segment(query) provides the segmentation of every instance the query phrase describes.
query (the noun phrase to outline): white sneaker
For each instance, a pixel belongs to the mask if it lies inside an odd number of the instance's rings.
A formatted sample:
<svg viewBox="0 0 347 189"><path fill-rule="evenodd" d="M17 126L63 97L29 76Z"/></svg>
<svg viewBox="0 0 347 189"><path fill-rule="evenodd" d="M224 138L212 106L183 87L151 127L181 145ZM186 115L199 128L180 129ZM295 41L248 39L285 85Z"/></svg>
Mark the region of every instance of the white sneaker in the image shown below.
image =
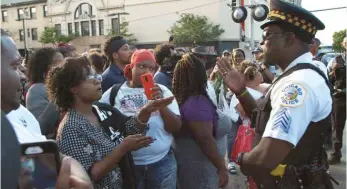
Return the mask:
<svg viewBox="0 0 347 189"><path fill-rule="evenodd" d="M234 162L230 162L228 165L228 172L231 174L236 174L237 173L236 166Z"/></svg>

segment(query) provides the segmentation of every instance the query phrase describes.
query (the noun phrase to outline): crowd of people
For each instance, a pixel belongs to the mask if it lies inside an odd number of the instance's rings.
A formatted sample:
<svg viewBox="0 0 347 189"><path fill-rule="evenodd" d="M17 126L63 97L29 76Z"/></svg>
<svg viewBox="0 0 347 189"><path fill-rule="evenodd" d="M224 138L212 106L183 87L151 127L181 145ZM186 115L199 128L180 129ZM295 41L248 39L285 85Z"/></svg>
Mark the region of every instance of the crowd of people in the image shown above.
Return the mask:
<svg viewBox="0 0 347 189"><path fill-rule="evenodd" d="M341 161L342 135L346 118L346 76L347 37L342 44L346 52L333 59L327 68L316 55L320 43L312 31L300 29L277 17L278 12L295 10L303 19L308 18L316 29L324 29L324 25L310 13L284 2L274 1L267 22L261 27L264 31L261 44L252 51L253 59L247 59L244 50L236 48L231 51L225 50L220 57L208 53L204 47L198 46L185 53L177 52L171 41L160 45L155 49L133 49L122 36L114 36L107 40L103 49L91 49L88 53L78 54L71 44L59 44L56 48L48 47L38 49L22 60L11 37L1 29L1 108L12 126L20 144L55 139L62 156L62 167L57 184L69 188L162 189L215 189L227 186L229 174L237 174L237 163L243 174L253 179L259 188L285 187L286 180L269 174L281 164L293 165L305 165L317 158L324 159L322 148L333 148L334 152L324 161L317 164L325 174L328 167L325 161L334 164ZM250 152L241 152L235 160L231 156L239 128L249 125L255 132L253 148ZM330 175L322 175L321 180L307 180L303 183L290 183L293 188L320 186L331 189ZM142 74L152 74L155 83L149 100L141 80ZM64 172L67 167L72 171Z"/></svg>

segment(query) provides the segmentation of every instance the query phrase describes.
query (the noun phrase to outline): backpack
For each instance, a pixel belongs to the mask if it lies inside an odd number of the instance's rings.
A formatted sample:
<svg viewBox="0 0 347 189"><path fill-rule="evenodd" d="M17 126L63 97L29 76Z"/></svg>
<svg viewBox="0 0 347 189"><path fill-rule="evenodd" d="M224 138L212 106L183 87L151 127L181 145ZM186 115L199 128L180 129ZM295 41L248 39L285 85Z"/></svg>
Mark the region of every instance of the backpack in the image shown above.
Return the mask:
<svg viewBox="0 0 347 189"><path fill-rule="evenodd" d="M119 90L123 84L124 83L120 83L116 84L112 86L109 99L110 103L110 104L113 108L115 104L115 99Z"/></svg>

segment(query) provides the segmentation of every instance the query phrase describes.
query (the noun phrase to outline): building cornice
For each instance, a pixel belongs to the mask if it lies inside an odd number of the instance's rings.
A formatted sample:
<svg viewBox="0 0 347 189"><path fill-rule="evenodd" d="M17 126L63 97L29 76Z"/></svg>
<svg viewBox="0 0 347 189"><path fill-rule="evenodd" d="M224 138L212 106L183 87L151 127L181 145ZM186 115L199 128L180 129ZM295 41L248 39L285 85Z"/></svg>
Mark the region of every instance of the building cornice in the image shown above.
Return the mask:
<svg viewBox="0 0 347 189"><path fill-rule="evenodd" d="M97 7L98 10L104 10L119 9L124 8L124 5L117 5L115 6L109 6L101 7Z"/></svg>
<svg viewBox="0 0 347 189"><path fill-rule="evenodd" d="M69 12L61 12L49 14L48 13L47 17L59 16L72 14L71 13L71 11L67 11Z"/></svg>
<svg viewBox="0 0 347 189"><path fill-rule="evenodd" d="M126 1L125 6L137 6L149 4L154 4L165 3L175 1L183 1L181 0L147 0L149 1L139 2L130 2Z"/></svg>
<svg viewBox="0 0 347 189"><path fill-rule="evenodd" d="M37 4L41 3L45 3L48 1L46 0L32 0L28 1L18 2L14 3L4 4L1 5L1 8L8 8L15 7L24 6Z"/></svg>

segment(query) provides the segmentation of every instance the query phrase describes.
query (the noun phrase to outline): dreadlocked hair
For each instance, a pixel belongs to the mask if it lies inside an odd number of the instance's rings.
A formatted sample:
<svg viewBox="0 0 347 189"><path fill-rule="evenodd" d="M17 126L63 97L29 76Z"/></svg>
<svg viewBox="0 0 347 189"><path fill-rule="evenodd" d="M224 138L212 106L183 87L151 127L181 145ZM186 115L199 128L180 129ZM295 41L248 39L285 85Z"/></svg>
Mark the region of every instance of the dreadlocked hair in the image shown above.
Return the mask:
<svg viewBox="0 0 347 189"><path fill-rule="evenodd" d="M203 95L210 99L207 93L206 86L207 88L207 77L206 72L204 66L200 60L193 54L190 53L183 55L182 59L178 61L174 70L173 79L173 93L178 103L178 105L182 105L190 96Z"/></svg>
<svg viewBox="0 0 347 189"><path fill-rule="evenodd" d="M65 112L72 107L74 101L74 97L70 89L78 85L85 80L85 76L91 71L91 65L89 61L86 57L82 56L82 57L67 58L65 64L55 67L49 71L46 81L47 91L49 100L52 100L58 107L61 112Z"/></svg>

